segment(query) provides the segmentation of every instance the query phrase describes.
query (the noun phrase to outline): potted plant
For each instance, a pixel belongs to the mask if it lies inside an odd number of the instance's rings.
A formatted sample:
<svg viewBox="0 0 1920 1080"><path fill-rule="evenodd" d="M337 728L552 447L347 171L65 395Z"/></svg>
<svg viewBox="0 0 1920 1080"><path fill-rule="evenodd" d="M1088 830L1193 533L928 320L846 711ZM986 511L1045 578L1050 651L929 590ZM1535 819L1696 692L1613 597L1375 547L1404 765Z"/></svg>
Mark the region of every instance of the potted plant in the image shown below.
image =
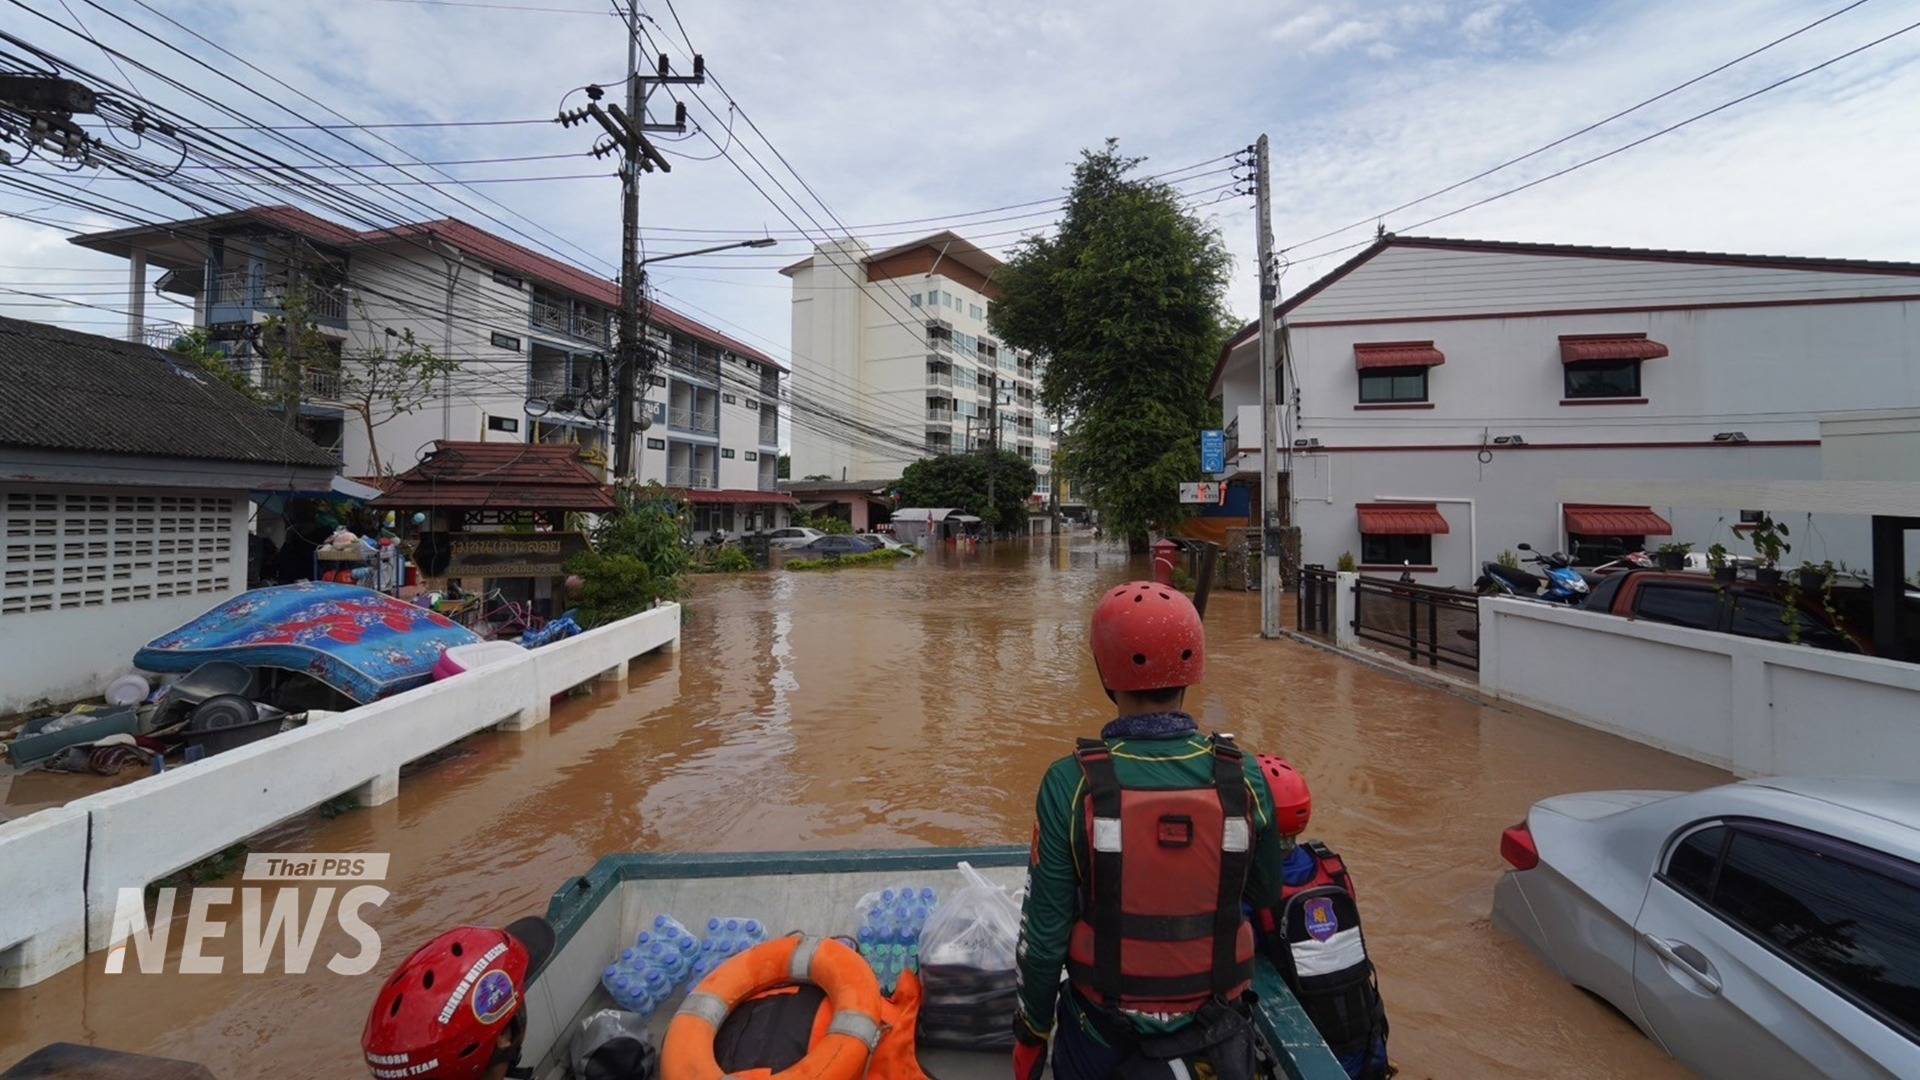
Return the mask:
<svg viewBox="0 0 1920 1080"><path fill-rule="evenodd" d="M1501 551L1496 557L1496 564L1504 568L1516 570L1520 568L1520 562L1516 553L1510 549Z"/></svg>
<svg viewBox="0 0 1920 1080"><path fill-rule="evenodd" d="M1781 557L1791 552L1791 545L1784 539L1791 534L1786 525L1775 523L1768 515L1762 515L1759 521L1754 524L1749 535L1749 541L1754 547L1759 563L1755 575L1758 582L1765 585L1779 585L1782 576L1778 564Z"/></svg>
<svg viewBox="0 0 1920 1080"><path fill-rule="evenodd" d="M1346 550L1337 559L1336 568L1338 572L1354 572L1357 568L1357 564L1351 552Z"/></svg>
<svg viewBox="0 0 1920 1080"><path fill-rule="evenodd" d="M1669 542L1659 546L1655 555L1656 564L1663 570L1674 571L1685 570L1687 562L1687 556L1691 550L1691 544L1682 542Z"/></svg>
<svg viewBox="0 0 1920 1080"><path fill-rule="evenodd" d="M1815 564L1804 561L1798 570L1799 588L1802 593L1820 593L1824 595L1828 592L1834 569L1833 564L1829 561L1821 564Z"/></svg>
<svg viewBox="0 0 1920 1080"><path fill-rule="evenodd" d="M1737 567L1730 561L1728 551L1723 544L1716 542L1710 546L1707 552L1707 561L1715 581L1729 584L1737 579Z"/></svg>

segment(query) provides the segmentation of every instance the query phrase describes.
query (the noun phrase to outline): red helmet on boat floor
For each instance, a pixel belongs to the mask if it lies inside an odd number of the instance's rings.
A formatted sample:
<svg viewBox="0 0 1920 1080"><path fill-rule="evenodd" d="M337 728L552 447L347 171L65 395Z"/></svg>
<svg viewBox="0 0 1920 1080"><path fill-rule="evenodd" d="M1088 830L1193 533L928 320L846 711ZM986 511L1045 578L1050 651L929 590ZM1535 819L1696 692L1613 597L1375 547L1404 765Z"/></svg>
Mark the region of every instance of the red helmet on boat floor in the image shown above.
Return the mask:
<svg viewBox="0 0 1920 1080"><path fill-rule="evenodd" d="M1200 681L1204 670L1205 637L1200 615L1189 598L1174 587L1136 580L1111 589L1096 607L1091 624L1091 648L1102 683L1108 690L1135 692L1190 686Z"/></svg>
<svg viewBox="0 0 1920 1080"><path fill-rule="evenodd" d="M554 933L543 919L529 916L504 928L460 927L440 935L406 958L381 987L363 1031L362 1045L366 1063L375 1078L428 1078L432 1080L476 1080L501 1059L500 1035L513 1034L511 1054L517 1057L526 987L553 949Z"/></svg>

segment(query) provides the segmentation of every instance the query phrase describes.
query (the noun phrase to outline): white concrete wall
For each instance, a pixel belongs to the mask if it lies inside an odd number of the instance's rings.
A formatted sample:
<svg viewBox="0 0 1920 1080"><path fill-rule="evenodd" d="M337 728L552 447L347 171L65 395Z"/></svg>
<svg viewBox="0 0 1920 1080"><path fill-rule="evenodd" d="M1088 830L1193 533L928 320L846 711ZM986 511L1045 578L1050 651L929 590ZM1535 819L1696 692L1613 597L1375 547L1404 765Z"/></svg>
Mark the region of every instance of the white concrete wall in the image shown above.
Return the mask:
<svg viewBox="0 0 1920 1080"><path fill-rule="evenodd" d="M551 696L596 678L625 679L631 657L663 647L678 647L680 606L667 605L527 653L312 723L304 727L70 803L64 807L0 825L0 985L29 985L108 945L118 891L139 888L342 793L353 792L367 805L396 798L401 766L488 726L523 729L547 720Z"/></svg>
<svg viewBox="0 0 1920 1080"><path fill-rule="evenodd" d="M51 610L0 613L0 714L22 711L41 698L63 704L99 694L112 679L132 670L132 655L149 641L246 590L247 504L242 492L226 490L22 484L0 486L0 505L6 505L9 495L52 493L64 500L67 495L106 495L110 501L124 496L215 498L227 505L226 552L200 550L204 534L190 535L194 553L159 554L158 541L182 539L177 534L117 532L90 535L74 532L64 510L52 519L62 523L58 535L10 535L37 514L6 512L5 570L29 572L47 562L14 562L15 546L52 544L62 552L68 544L103 541L111 553L116 543L153 542L157 550L145 556L109 557L104 578L97 580L66 579L67 563L63 553L55 564L60 574L53 585L26 587L26 594L48 593L57 599L74 590L99 590L104 602L96 606L58 606ZM133 562L191 557L197 565L193 573L156 576L153 569L132 569ZM115 589L143 585L156 594L144 599L113 600ZM223 579L226 584L201 591L198 582ZM23 591L9 584L4 593L13 598ZM163 582L176 595L158 596ZM198 568L206 558L214 562L210 571ZM98 516L114 521L117 512L110 510ZM191 516L202 517L197 505Z"/></svg>
<svg viewBox="0 0 1920 1080"><path fill-rule="evenodd" d="M1911 779L1920 756L1920 666L1506 599L1487 598L1480 604L1480 685L1483 692L1749 776L1787 774Z"/></svg>

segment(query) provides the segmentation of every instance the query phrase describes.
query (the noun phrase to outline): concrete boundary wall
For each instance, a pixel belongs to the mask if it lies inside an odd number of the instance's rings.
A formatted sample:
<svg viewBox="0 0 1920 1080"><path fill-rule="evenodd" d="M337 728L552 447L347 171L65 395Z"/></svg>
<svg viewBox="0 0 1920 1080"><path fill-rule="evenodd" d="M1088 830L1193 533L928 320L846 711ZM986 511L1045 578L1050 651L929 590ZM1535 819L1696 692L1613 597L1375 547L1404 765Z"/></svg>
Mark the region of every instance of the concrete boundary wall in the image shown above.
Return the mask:
<svg viewBox="0 0 1920 1080"><path fill-rule="evenodd" d="M1480 684L1483 692L1748 776L1787 774L1911 779L1920 758L1920 666L1508 599L1483 598L1479 607Z"/></svg>
<svg viewBox="0 0 1920 1080"><path fill-rule="evenodd" d="M681 611L677 604L666 605L497 663L307 724L301 728L0 826L0 986L28 986L107 946L120 890L140 888L339 795L353 793L364 806L397 798L400 767L482 729L524 730L549 719L551 697L596 678L626 678L631 657L678 645Z"/></svg>

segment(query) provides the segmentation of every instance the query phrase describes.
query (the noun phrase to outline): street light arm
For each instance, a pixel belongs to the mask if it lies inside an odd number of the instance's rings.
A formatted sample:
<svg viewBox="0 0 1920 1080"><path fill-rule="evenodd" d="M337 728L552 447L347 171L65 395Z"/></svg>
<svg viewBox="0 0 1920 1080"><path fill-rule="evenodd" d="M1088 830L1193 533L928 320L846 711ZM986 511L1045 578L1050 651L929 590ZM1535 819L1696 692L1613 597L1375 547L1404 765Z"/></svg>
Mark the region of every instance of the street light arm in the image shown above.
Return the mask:
<svg viewBox="0 0 1920 1080"><path fill-rule="evenodd" d="M714 253L739 248L761 248L773 246L778 242L770 237L721 244L693 250L677 252L645 258L637 261L636 266L642 266L674 259Z"/></svg>

